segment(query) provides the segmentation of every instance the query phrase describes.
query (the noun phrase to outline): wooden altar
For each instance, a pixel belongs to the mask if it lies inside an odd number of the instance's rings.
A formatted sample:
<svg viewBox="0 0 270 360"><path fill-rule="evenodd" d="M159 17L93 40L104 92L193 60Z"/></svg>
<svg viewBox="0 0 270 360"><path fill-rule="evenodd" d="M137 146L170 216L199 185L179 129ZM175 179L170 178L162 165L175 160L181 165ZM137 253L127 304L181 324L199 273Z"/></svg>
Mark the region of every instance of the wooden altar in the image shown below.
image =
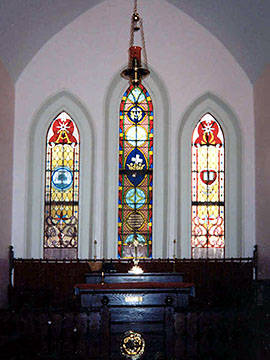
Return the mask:
<svg viewBox="0 0 270 360"><path fill-rule="evenodd" d="M193 283L183 283L183 277L181 273L146 273L142 275L132 275L125 273L109 273L102 277L101 274L87 274L85 283L75 285L75 293L79 298L82 311L94 311L99 312L102 326L100 336L104 358L117 359L121 358L120 353L121 342L130 340L124 340L129 331L142 337L145 342L145 347L141 359L153 359L159 354L167 359L174 359L174 341L175 343L174 315L177 310L187 308L189 303L189 297L195 295Z"/></svg>
<svg viewBox="0 0 270 360"><path fill-rule="evenodd" d="M270 358L261 356L259 349L264 349L268 334L265 330L267 328L264 308L254 308L257 273L257 253L256 248L252 258L212 259L142 259L139 264L146 273L158 273L161 277L170 273L172 282L180 282L193 283L196 290L196 297L189 298L189 306L178 309L170 304L172 299L165 297L166 303L151 307L151 311L145 313L143 308L137 304L125 302L127 314L119 320L119 308L108 301L111 295L106 294L98 308L85 307L85 311L81 308L80 295L74 298L74 284L94 283L100 285L102 278L101 273L84 277L90 270L94 271L90 265L100 263L106 274L104 280L107 285L117 273L124 273L123 282L132 282L127 273L132 266L132 260L114 259L85 259L69 260L23 259L15 258L11 247L10 260L9 309L6 314L2 313L2 332L6 337L6 342L2 343L4 357L7 352L14 354L8 358L45 358L93 360L110 359L110 349L114 358L120 360L119 351L119 342L125 329L139 329L144 335L146 342L146 351L149 344L158 351L144 359L174 359L167 353L177 351L177 359L220 358L220 347L224 356L229 358L232 354L239 358ZM249 333L252 339L257 337L254 347L245 347ZM183 273L184 277L175 278L176 274ZM162 282L160 276L159 280L152 278L152 282ZM133 289L144 292L148 289ZM227 338L224 333L233 334ZM258 325L257 329L252 327Z"/></svg>

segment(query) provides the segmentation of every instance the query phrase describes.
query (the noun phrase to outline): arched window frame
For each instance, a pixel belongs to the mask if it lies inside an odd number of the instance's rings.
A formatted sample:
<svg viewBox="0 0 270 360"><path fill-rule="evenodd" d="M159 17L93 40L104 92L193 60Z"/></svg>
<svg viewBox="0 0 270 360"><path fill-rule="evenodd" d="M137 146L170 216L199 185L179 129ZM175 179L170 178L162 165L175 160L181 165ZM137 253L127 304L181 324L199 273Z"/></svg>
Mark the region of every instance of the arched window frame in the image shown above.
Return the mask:
<svg viewBox="0 0 270 360"><path fill-rule="evenodd" d="M225 180L225 202L226 212L225 237L226 257L235 257L242 256L242 190L242 138L241 131L237 117L229 106L218 97L211 93L207 93L195 101L185 112L180 125L178 135L178 186L177 227L177 240L178 238L177 257L191 258L191 141L193 130L198 122L206 113L210 113L219 123L223 130L226 147L225 148L226 169Z"/></svg>
<svg viewBox="0 0 270 360"><path fill-rule="evenodd" d="M166 88L162 81L153 69L150 68L150 76L142 82L149 93L152 100L155 113L154 127L155 141L154 145L153 194L153 200L154 204L153 209L152 258L167 257L169 249L167 229L167 225L169 217L168 186L168 149L169 109L169 101ZM106 94L104 107L105 111L104 142L105 148L105 157L103 174L104 184L103 202L104 206L104 220L102 248L100 250L102 256L109 258L117 258L118 222L118 174L119 170L118 159L119 137L119 108L122 97L128 86L128 82L120 77L121 69L112 80ZM154 201L158 196L159 202Z"/></svg>
<svg viewBox="0 0 270 360"><path fill-rule="evenodd" d="M57 115L63 111L67 112L77 124L81 136L80 161L80 198L78 248L78 258L87 258L91 256L91 244L94 232L93 225L93 211L94 167L95 139L91 117L86 108L77 97L67 91L62 91L48 98L41 106L34 116L30 129L28 138L27 179L26 205L25 248L25 256L28 258L43 258L44 202L44 188L45 184L44 179L46 140L46 135L49 127L52 121Z"/></svg>

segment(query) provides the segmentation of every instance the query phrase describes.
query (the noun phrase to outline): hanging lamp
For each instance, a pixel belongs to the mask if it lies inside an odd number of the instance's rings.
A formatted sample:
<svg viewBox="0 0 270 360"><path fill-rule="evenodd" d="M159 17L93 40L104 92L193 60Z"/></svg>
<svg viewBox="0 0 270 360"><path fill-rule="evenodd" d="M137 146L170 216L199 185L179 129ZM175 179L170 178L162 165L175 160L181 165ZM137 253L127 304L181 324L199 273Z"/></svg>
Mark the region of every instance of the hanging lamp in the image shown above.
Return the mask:
<svg viewBox="0 0 270 360"><path fill-rule="evenodd" d="M137 0L134 0L134 6L133 13L131 17L130 37L129 46L129 50L128 67L121 72L121 76L129 81L131 85L136 86L140 85L142 80L151 73L148 69L146 50L142 19L138 13L137 8ZM135 227L134 230L133 240L131 244L134 248L134 253L133 260L134 266L128 271L129 273L139 275L143 273L143 269L139 266L138 251L138 246L140 246ZM134 33L140 33L141 39L141 46L134 46ZM144 67L142 67L142 61L141 59L143 53L143 60Z"/></svg>
<svg viewBox="0 0 270 360"><path fill-rule="evenodd" d="M142 18L140 16L137 10L137 0L134 0L134 6L133 13L131 19L130 35L129 50L128 67L121 72L121 76L129 81L131 85L138 86L141 82L141 80L148 76L151 73L148 69L147 56L146 52L145 39L144 35ZM141 46L134 46L134 33L140 33L141 39ZM142 67L142 63L141 59L143 53L143 61L144 67Z"/></svg>

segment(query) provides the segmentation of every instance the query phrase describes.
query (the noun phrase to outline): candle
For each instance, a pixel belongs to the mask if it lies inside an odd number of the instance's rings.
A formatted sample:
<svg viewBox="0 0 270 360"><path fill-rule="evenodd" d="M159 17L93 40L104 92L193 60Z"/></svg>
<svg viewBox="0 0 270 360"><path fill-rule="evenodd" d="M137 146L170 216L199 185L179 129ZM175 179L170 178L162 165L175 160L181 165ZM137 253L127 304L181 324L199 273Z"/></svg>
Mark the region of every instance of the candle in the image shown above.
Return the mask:
<svg viewBox="0 0 270 360"><path fill-rule="evenodd" d="M141 52L142 48L138 46L133 46L129 48L129 66L132 66L133 60L136 59L138 64L140 65L141 63Z"/></svg>

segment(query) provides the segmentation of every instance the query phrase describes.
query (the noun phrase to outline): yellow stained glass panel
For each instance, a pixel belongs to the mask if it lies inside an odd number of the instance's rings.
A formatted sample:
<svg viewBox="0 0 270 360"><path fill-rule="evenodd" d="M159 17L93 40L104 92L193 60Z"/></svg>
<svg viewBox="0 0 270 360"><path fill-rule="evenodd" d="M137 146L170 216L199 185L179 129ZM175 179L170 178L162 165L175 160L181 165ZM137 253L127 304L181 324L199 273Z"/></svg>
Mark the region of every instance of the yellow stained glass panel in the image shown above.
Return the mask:
<svg viewBox="0 0 270 360"><path fill-rule="evenodd" d="M207 113L200 120L197 124L193 132L192 139L191 167L192 171L191 178L192 192L191 190L192 212L192 236L191 240L192 256L196 254L203 257L211 255L220 257L225 255L225 245L224 234L225 228L224 224L225 214L225 206L224 201L225 197L224 186L225 173L224 148L224 137L220 125L211 114ZM209 252L197 251L197 248L207 248L223 249L219 252L215 251Z"/></svg>
<svg viewBox="0 0 270 360"><path fill-rule="evenodd" d="M45 190L44 236L44 249L63 248L72 248L77 249L78 241L78 211L79 189L79 159L80 141L78 128L74 122L67 113L63 112L52 121L47 134L46 159Z"/></svg>

